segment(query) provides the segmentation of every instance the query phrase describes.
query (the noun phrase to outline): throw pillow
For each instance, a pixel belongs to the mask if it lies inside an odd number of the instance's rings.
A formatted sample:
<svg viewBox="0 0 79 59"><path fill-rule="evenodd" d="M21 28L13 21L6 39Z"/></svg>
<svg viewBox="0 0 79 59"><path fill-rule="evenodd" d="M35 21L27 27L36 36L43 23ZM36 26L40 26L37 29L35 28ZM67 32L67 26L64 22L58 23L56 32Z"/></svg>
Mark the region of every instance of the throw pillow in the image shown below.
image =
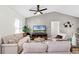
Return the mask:
<svg viewBox="0 0 79 59"><path fill-rule="evenodd" d="M61 39L62 39L62 36L61 35L57 35L56 38Z"/></svg>
<svg viewBox="0 0 79 59"><path fill-rule="evenodd" d="M30 36L27 36L19 40L18 45L20 45L20 47L23 43L30 42Z"/></svg>
<svg viewBox="0 0 79 59"><path fill-rule="evenodd" d="M62 33L57 34L62 36L62 39L66 39L66 34Z"/></svg>
<svg viewBox="0 0 79 59"><path fill-rule="evenodd" d="M38 37L33 40L39 42L46 40L44 38Z"/></svg>
<svg viewBox="0 0 79 59"><path fill-rule="evenodd" d="M30 36L27 36L19 40L18 44L19 52L18 50L19 54L22 50L24 48L22 47L24 43L29 43L30 41Z"/></svg>

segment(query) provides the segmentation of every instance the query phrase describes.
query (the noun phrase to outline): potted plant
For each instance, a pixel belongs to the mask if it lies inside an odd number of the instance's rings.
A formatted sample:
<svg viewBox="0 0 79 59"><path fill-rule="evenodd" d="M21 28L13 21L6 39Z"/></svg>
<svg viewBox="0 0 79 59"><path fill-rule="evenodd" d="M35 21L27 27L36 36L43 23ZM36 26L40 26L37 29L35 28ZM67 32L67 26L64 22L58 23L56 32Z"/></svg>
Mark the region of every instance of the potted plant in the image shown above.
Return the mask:
<svg viewBox="0 0 79 59"><path fill-rule="evenodd" d="M22 30L24 32L24 36L25 36L29 33L30 34L31 29L27 26L25 25Z"/></svg>

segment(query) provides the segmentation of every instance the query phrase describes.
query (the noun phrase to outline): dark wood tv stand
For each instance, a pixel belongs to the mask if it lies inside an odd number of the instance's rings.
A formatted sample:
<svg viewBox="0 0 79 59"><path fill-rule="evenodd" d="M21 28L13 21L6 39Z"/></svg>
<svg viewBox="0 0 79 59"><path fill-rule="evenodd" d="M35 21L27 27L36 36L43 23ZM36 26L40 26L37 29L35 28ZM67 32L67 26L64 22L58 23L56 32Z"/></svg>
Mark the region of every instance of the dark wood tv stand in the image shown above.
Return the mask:
<svg viewBox="0 0 79 59"><path fill-rule="evenodd" d="M32 33L32 40L34 40L34 38L41 37L41 38L45 38L46 41L47 39L47 33Z"/></svg>

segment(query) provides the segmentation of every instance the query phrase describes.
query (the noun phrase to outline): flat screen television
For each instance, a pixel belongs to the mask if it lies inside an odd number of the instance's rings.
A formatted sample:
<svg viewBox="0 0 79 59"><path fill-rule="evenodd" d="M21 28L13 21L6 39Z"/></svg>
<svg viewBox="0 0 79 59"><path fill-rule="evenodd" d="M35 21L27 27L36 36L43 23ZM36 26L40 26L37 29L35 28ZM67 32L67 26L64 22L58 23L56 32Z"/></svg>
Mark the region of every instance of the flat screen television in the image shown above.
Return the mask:
<svg viewBox="0 0 79 59"><path fill-rule="evenodd" d="M46 32L46 26L44 25L34 25L33 28L33 32Z"/></svg>

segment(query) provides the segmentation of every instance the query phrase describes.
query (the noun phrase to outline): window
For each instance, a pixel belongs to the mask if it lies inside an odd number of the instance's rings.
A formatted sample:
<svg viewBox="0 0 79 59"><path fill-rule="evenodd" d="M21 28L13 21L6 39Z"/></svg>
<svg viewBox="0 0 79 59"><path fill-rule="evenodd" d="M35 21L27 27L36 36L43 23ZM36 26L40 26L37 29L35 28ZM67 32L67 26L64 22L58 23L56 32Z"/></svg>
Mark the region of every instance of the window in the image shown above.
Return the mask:
<svg viewBox="0 0 79 59"><path fill-rule="evenodd" d="M19 19L15 19L15 33L20 33L20 20Z"/></svg>

